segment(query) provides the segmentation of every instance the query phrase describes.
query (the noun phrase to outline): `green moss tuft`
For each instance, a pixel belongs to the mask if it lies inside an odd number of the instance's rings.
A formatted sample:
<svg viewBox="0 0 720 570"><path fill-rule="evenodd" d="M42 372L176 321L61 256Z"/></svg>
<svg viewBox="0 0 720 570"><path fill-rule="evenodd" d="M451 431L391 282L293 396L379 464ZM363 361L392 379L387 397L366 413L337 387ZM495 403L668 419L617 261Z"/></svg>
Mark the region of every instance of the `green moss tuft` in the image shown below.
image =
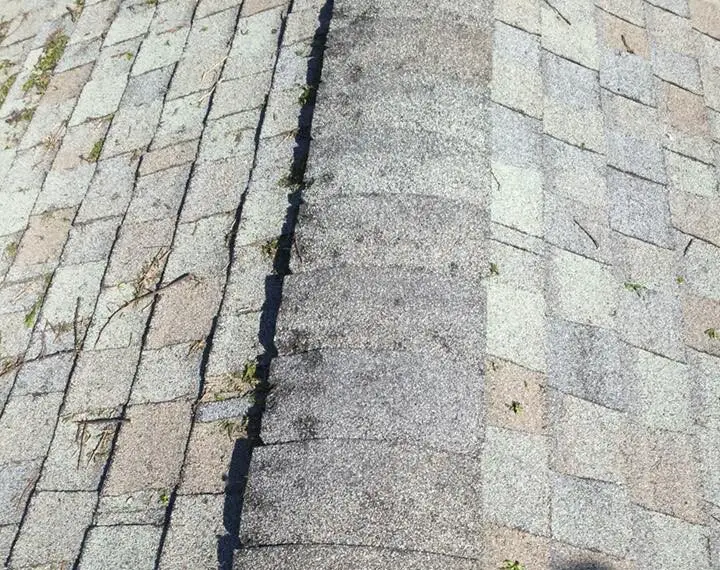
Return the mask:
<svg viewBox="0 0 720 570"><path fill-rule="evenodd" d="M89 162L97 162L101 154L103 147L104 143L104 139L99 139L101 140L96 141L86 159Z"/></svg>
<svg viewBox="0 0 720 570"><path fill-rule="evenodd" d="M41 94L45 92L51 79L52 73L63 54L68 41L68 36L60 31L57 31L48 38L42 54L39 59L29 77L22 86L23 91L27 92L34 88L37 92Z"/></svg>
<svg viewBox="0 0 720 570"><path fill-rule="evenodd" d="M10 90L14 84L16 80L18 74L13 74L5 79L0 85L0 106L3 104Z"/></svg>

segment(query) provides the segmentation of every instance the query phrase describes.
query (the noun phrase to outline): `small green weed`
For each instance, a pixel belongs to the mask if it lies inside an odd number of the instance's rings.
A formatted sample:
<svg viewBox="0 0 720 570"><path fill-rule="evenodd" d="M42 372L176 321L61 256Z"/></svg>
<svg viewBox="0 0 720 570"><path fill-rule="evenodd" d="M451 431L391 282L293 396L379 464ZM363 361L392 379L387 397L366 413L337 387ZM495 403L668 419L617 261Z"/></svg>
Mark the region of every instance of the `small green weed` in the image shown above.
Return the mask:
<svg viewBox="0 0 720 570"><path fill-rule="evenodd" d="M493 276L497 276L501 273L497 264L493 262L492 261L489 265L490 275Z"/></svg>
<svg viewBox="0 0 720 570"><path fill-rule="evenodd" d="M244 366L241 378L244 384L253 385L257 383L257 361L253 359L246 362Z"/></svg>
<svg viewBox="0 0 720 570"><path fill-rule="evenodd" d="M685 280L683 276L679 275L676 278L676 282L681 285L685 283Z"/></svg>
<svg viewBox="0 0 720 570"><path fill-rule="evenodd" d="M220 421L219 425L222 431L226 433L229 439L238 439L247 437L247 418L243 418L241 421L226 419Z"/></svg>
<svg viewBox="0 0 720 570"><path fill-rule="evenodd" d="M295 187L302 184L302 177L293 172L290 172L282 177L278 182L279 187Z"/></svg>
<svg viewBox="0 0 720 570"><path fill-rule="evenodd" d="M168 506L170 501L170 494L165 490L166 491L162 491L159 497L158 502L163 506Z"/></svg>
<svg viewBox="0 0 720 570"><path fill-rule="evenodd" d="M639 283L629 282L625 282L624 285L625 289L631 292L635 293L639 296L641 296L643 292L647 290L645 286Z"/></svg>
<svg viewBox="0 0 720 570"><path fill-rule="evenodd" d="M223 374L221 378L225 386L220 392L223 397L230 393L244 395L250 394L257 388L259 380L256 360L248 360L244 365L243 370L230 372Z"/></svg>
<svg viewBox="0 0 720 570"><path fill-rule="evenodd" d="M202 353L206 346L206 339L202 338L194 341L190 344L187 355L193 354Z"/></svg>
<svg viewBox="0 0 720 570"><path fill-rule="evenodd" d="M513 400L509 405L508 403L508 408L516 415L517 415L521 414L523 410L523 406L521 402Z"/></svg>
<svg viewBox="0 0 720 570"><path fill-rule="evenodd" d="M64 124L59 126L56 130L48 134L42 141L42 145L48 150L50 150L58 148L62 140L62 137L64 133Z"/></svg>
<svg viewBox="0 0 720 570"><path fill-rule="evenodd" d="M264 256L270 259L274 259L279 247L279 238L272 238L266 242L261 246L261 250Z"/></svg>
<svg viewBox="0 0 720 570"><path fill-rule="evenodd" d="M308 85L303 85L301 93L298 99L299 104L304 106L310 101L315 91L315 87Z"/></svg>
<svg viewBox="0 0 720 570"><path fill-rule="evenodd" d="M499 568L502 570L525 570L525 566L518 561L513 561L509 559L505 559L503 565Z"/></svg>
<svg viewBox="0 0 720 570"><path fill-rule="evenodd" d="M712 340L719 340L720 338L720 333L714 328L709 328L704 331L704 333Z"/></svg>

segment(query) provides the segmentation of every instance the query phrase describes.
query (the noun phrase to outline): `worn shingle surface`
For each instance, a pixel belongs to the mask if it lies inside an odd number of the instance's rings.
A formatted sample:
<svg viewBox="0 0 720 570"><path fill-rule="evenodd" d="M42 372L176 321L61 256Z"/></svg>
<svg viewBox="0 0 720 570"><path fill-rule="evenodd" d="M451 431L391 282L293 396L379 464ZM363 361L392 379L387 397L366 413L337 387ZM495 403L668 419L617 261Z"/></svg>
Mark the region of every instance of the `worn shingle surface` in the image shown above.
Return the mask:
<svg viewBox="0 0 720 570"><path fill-rule="evenodd" d="M720 185L720 8L711 0L373 0L365 3L346 0L9 0L0 7L0 565L10 568L296 569L609 570L694 568L720 570Z"/></svg>

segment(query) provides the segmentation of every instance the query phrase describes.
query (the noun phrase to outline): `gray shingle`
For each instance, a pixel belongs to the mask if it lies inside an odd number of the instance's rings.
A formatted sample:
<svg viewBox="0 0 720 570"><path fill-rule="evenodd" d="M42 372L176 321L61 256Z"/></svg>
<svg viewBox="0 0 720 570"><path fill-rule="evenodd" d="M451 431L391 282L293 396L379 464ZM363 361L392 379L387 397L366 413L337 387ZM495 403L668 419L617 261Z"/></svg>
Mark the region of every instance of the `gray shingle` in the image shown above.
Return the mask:
<svg viewBox="0 0 720 570"><path fill-rule="evenodd" d="M617 169L635 174L662 184L666 182L663 151L660 142L647 141L619 132L606 132L608 164L616 167Z"/></svg>
<svg viewBox="0 0 720 570"><path fill-rule="evenodd" d="M120 569L126 569L145 570L153 567L162 530L160 526L137 525L121 526L102 526L92 527L89 532L80 561L79 568L83 570L101 570L110 566Z"/></svg>
<svg viewBox="0 0 720 570"><path fill-rule="evenodd" d="M366 546L340 546L292 545L260 548L245 548L236 552L233 570L250 570L260 568L283 568L287 570L305 570L309 568L316 570L334 570L338 568L362 568L366 570L384 570L391 568L398 570L425 570L429 568L452 570L477 570L478 564L475 560L450 557L440 554L402 551Z"/></svg>
<svg viewBox="0 0 720 570"><path fill-rule="evenodd" d="M680 86L696 93L702 92L702 83L699 66L697 60L693 57L664 48L661 44L654 44L652 48L652 53L651 57L654 71L657 76L664 80Z"/></svg>
<svg viewBox="0 0 720 570"><path fill-rule="evenodd" d="M488 426L486 430L485 441L483 448L483 512L487 519L500 524L529 531L536 534L547 535L549 531L550 519L550 498L551 492L548 467L549 451L545 437Z"/></svg>
<svg viewBox="0 0 720 570"><path fill-rule="evenodd" d="M104 39L104 46L115 44L144 34L147 30L154 13L153 6L148 3L132 4L128 3L124 3L115 15L114 19L107 32Z"/></svg>
<svg viewBox="0 0 720 570"><path fill-rule="evenodd" d="M39 476L40 466L40 461L26 461L0 464L0 508L0 524L4 525L15 524L21 521L32 486Z"/></svg>
<svg viewBox="0 0 720 570"><path fill-rule="evenodd" d="M608 175L608 188L612 201L610 213L610 223L613 229L630 236L636 237L663 247L672 247L674 243L673 231L670 221L670 212L667 191L665 187L642 180L611 169Z"/></svg>
<svg viewBox="0 0 720 570"><path fill-rule="evenodd" d="M39 394L60 391L64 391L73 361L73 353L62 353L25 363L19 371L13 391L15 395Z"/></svg>
<svg viewBox="0 0 720 570"><path fill-rule="evenodd" d="M617 329L623 339L629 344L655 352L674 360L683 360L683 349L680 329L682 321L680 304L676 294L649 290L643 291L639 294L628 290L623 290L619 297L617 316Z"/></svg>
<svg viewBox="0 0 720 570"><path fill-rule="evenodd" d="M544 180L546 189L559 196L565 196L601 210L606 210L608 203L608 195L606 187L606 166L604 157L588 150L584 150L545 135L543 142Z"/></svg>
<svg viewBox="0 0 720 570"><path fill-rule="evenodd" d="M95 492L80 493L43 492L34 496L30 503L29 509L11 557L11 566L22 567L58 563L63 564L75 560L79 553L85 529L90 523L97 497Z"/></svg>
<svg viewBox="0 0 720 570"><path fill-rule="evenodd" d="M693 422L690 407L691 398L694 392L688 368L685 364L640 349L628 348L625 367L629 375L634 378L631 389L632 395L629 401L628 412L637 423L659 429L680 432L690 432Z"/></svg>
<svg viewBox="0 0 720 570"><path fill-rule="evenodd" d="M172 99L195 92L211 88L218 78L232 38L237 15L237 9L229 9L204 18L196 16L187 39L182 59L177 66L168 93L168 98Z"/></svg>
<svg viewBox="0 0 720 570"><path fill-rule="evenodd" d="M552 52L577 62L591 69L597 69L599 56L595 30L594 13L594 5L590 2L575 2L564 0L560 2L554 2L553 6L559 11L562 17L546 4L541 4L542 18L542 37L543 47Z"/></svg>
<svg viewBox="0 0 720 570"><path fill-rule="evenodd" d="M680 568L691 567L700 570L710 570L707 536L708 532L707 527L696 525L662 514L644 510L637 510L634 523L636 527L632 550L648 565L657 568Z"/></svg>
<svg viewBox="0 0 720 570"><path fill-rule="evenodd" d="M553 479L553 508L552 530L553 538L570 544L603 552L616 556L622 557L630 551L633 534L633 513L635 509L631 504L623 487L610 483L557 475Z"/></svg>
<svg viewBox="0 0 720 570"><path fill-rule="evenodd" d="M548 413L552 420L552 465L554 470L562 473L579 477L617 483L624 482L624 459L622 455L626 419L624 414L594 403L557 392L550 391Z"/></svg>
<svg viewBox="0 0 720 570"><path fill-rule="evenodd" d="M403 549L477 558L481 550L481 502L479 461L465 456L453 455L410 446L396 445L378 441L330 440L267 446L254 450L241 524L241 540L246 545L294 543L359 544L396 549Z"/></svg>
<svg viewBox="0 0 720 570"><path fill-rule="evenodd" d="M429 355L388 352L343 351L316 351L278 359L273 362L270 380L272 386L263 420L262 438L265 443L321 438L384 439L424 444L443 450L479 455L482 436L482 406L484 383L480 375Z"/></svg>
<svg viewBox="0 0 720 570"><path fill-rule="evenodd" d="M607 89L629 98L639 101L648 105L656 105L657 97L655 90L655 81L650 63L638 55L610 50L604 50L601 55L600 78L600 84Z"/></svg>
<svg viewBox="0 0 720 570"><path fill-rule="evenodd" d="M480 275L487 267L487 258L479 229L485 216L483 209L474 205L436 198L410 195L382 195L338 196L319 201L309 198L301 210L296 238L301 257L293 259L297 268L306 271L345 264L373 266L401 266L406 268L431 270L442 274L474 276Z"/></svg>
<svg viewBox="0 0 720 570"><path fill-rule="evenodd" d="M477 349L484 327L484 294L476 284L429 274L392 269L381 269L345 267L292 275L286 279L276 341L280 354L287 354L323 347L437 351L445 357L453 355L478 363Z"/></svg>
<svg viewBox="0 0 720 570"><path fill-rule="evenodd" d="M621 358L625 349L614 331L602 328L582 325L556 319L550 319L548 329L548 384L562 391L600 404L612 408L623 410L627 408L629 395L629 379L625 376Z"/></svg>
<svg viewBox="0 0 720 570"><path fill-rule="evenodd" d="M685 18L689 17L690 13L688 6L688 0L653 0L652 5L663 8Z"/></svg>
<svg viewBox="0 0 720 570"><path fill-rule="evenodd" d="M493 100L511 108L517 109L536 117L542 116L542 90L543 80L540 63L540 42L537 36L507 25L497 21L494 36L494 64L492 84L492 94Z"/></svg>
<svg viewBox="0 0 720 570"><path fill-rule="evenodd" d="M180 165L155 173L144 176L138 179L132 200L129 205L126 218L128 222L143 222L166 219L175 215L179 207L185 191L187 181L190 171L190 165Z"/></svg>
<svg viewBox="0 0 720 570"><path fill-rule="evenodd" d="M545 211L546 224L545 239L551 244L568 251L606 263L611 259L610 251L612 240L612 235L608 222L608 215L607 208L594 206L563 196L558 196L551 192L545 191Z"/></svg>
<svg viewBox="0 0 720 570"><path fill-rule="evenodd" d="M542 150L540 133L542 132L542 125L540 121L527 117L498 105L494 105L490 108L492 152L494 159L514 166L526 168L539 168L542 163Z"/></svg>
<svg viewBox="0 0 720 570"><path fill-rule="evenodd" d="M632 425L627 432L627 442L624 451L626 455L626 489L633 502L653 511L662 512L693 523L703 524L707 521L702 495L703 484L711 483L711 479L703 480L703 465L710 465L711 457L703 457L700 439L688 433L681 433Z"/></svg>
<svg viewBox="0 0 720 570"><path fill-rule="evenodd" d="M126 155L106 160L101 160L98 164L95 174L79 210L76 221L81 222L109 216L122 214L130 201L134 183L134 179L139 159ZM115 191L111 193L106 192L108 187L112 187Z"/></svg>

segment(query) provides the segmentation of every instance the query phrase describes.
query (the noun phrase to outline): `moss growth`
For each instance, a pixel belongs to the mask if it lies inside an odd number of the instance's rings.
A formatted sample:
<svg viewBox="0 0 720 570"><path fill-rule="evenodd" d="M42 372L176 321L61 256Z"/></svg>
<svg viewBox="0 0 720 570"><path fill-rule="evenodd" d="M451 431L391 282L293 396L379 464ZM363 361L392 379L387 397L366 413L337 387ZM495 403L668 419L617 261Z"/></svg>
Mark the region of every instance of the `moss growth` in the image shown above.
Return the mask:
<svg viewBox="0 0 720 570"><path fill-rule="evenodd" d="M25 326L29 328L33 327L37 319L37 317L46 297L48 289L52 279L52 273L46 273L43 277L44 288L30 310L25 316L24 321Z"/></svg>
<svg viewBox="0 0 720 570"><path fill-rule="evenodd" d="M0 21L0 43L1 43L7 38L9 30L10 25L10 21L5 20L1 20L3 21Z"/></svg>
<svg viewBox="0 0 720 570"><path fill-rule="evenodd" d="M3 104L10 90L14 84L18 74L13 74L5 79L0 85L0 106Z"/></svg>
<svg viewBox="0 0 720 570"><path fill-rule="evenodd" d="M104 139L99 139L101 140L96 141L86 159L89 162L97 162L101 154L103 147L104 143Z"/></svg>
<svg viewBox="0 0 720 570"><path fill-rule="evenodd" d="M291 179L290 175L285 175L278 181L278 185L281 187L289 187L293 185L293 181Z"/></svg>
<svg viewBox="0 0 720 570"><path fill-rule="evenodd" d="M68 36L60 31L57 31L48 38L44 48L43 52L30 75L21 88L26 92L34 88L41 94L45 92L49 83L52 73L63 54L68 41Z"/></svg>
<svg viewBox="0 0 720 570"><path fill-rule="evenodd" d="M33 305L30 310L25 316L24 323L27 328L32 328L36 321L38 313L43 302L44 296L40 296Z"/></svg>
<svg viewBox="0 0 720 570"><path fill-rule="evenodd" d="M643 285L639 283L627 282L623 284L626 290L636 293L640 296L647 288Z"/></svg>
<svg viewBox="0 0 720 570"><path fill-rule="evenodd" d="M294 188L302 185L304 181L304 177L303 173L299 168L295 167L291 167L290 172L282 177L278 182L278 185L281 187Z"/></svg>
<svg viewBox="0 0 720 570"><path fill-rule="evenodd" d="M16 256L18 248L18 244L15 242L11 242L6 245L5 250L5 254L6 254L8 258L12 259Z"/></svg>

